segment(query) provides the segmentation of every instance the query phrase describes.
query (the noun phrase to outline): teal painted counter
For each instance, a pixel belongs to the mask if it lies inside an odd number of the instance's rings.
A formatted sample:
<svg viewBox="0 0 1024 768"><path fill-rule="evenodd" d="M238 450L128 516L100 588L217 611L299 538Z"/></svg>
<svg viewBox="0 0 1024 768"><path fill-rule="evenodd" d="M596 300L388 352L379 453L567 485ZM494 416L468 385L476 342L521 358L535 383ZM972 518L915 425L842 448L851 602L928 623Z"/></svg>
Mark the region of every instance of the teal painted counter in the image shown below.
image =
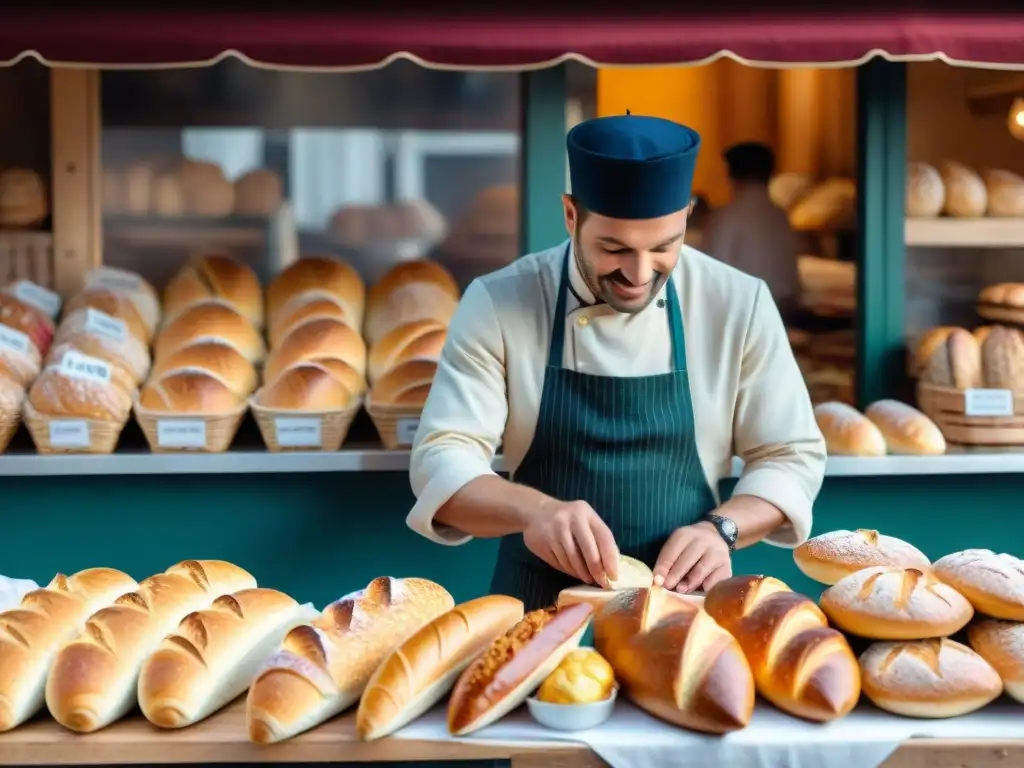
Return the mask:
<svg viewBox="0 0 1024 768"><path fill-rule="evenodd" d="M184 558L217 558L230 560L250 569L261 583L320 605L363 586L377 575L429 577L445 585L459 601L486 592L496 551L496 541L476 541L461 547L444 547L428 542L407 529L403 520L413 501L405 472L304 474L4 477L0 529L0 574L46 581L57 571L71 572L98 564L120 568L140 579ZM1024 475L965 475L957 476L827 478L816 508L815 533L838 528L873 527L913 542L934 559L955 549L980 546L1024 555L1024 524L1017 518L1019 500L1024 498ZM789 552L760 544L736 555L736 572L766 572L788 581L796 589L816 595L818 588L796 571Z"/></svg>

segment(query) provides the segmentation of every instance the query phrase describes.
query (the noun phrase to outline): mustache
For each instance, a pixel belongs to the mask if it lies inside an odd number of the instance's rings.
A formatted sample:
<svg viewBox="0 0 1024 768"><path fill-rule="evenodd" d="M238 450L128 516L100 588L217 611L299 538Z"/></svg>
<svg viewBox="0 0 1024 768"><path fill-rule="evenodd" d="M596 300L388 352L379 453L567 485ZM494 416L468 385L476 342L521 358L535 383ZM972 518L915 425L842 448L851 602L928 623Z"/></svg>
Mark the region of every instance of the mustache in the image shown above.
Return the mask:
<svg viewBox="0 0 1024 768"><path fill-rule="evenodd" d="M649 285L658 281L662 274L658 271L654 270L651 280L643 284L636 284L630 281L620 269L605 275L600 279L611 281L627 287L637 288L643 285Z"/></svg>

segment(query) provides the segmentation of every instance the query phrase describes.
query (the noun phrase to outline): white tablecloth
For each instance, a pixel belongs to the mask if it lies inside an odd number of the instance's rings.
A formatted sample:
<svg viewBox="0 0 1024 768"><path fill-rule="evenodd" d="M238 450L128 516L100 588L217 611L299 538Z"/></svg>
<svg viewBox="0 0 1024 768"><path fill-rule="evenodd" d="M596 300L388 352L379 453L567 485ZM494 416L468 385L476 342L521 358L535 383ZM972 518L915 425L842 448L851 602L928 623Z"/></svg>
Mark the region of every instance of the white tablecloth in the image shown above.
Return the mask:
<svg viewBox="0 0 1024 768"><path fill-rule="evenodd" d="M38 584L31 580L11 578L0 575L0 613L17 607L20 603L24 595L39 588Z"/></svg>
<svg viewBox="0 0 1024 768"><path fill-rule="evenodd" d="M947 720L913 720L890 715L865 705L838 722L822 726L798 720L760 702L750 727L724 737L711 737L673 727L650 716L625 701L620 701L611 720L598 728L585 732L561 733L540 727L523 708L468 740L510 745L541 744L571 740L588 746L613 768L649 768L727 766L734 768L878 768L903 742L916 737L938 737L946 739L1018 739L1024 737L1024 706L1003 700L975 714ZM396 734L396 738L427 740L451 740L446 731L444 707L437 708Z"/></svg>

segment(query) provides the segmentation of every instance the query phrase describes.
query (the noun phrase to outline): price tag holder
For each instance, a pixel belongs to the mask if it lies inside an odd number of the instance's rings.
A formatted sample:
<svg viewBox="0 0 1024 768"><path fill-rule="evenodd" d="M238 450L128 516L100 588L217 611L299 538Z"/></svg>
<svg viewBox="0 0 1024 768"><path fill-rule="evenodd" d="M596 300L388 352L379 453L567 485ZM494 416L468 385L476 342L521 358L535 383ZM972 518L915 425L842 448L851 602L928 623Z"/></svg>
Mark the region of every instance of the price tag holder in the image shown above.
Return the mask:
<svg viewBox="0 0 1024 768"><path fill-rule="evenodd" d="M157 438L158 446L164 448L186 448L201 449L206 447L206 423L201 420L157 420Z"/></svg>
<svg viewBox="0 0 1024 768"><path fill-rule="evenodd" d="M141 285L139 277L129 272L109 267L101 267L91 272L87 279L87 286L115 291L133 292L139 290Z"/></svg>
<svg viewBox="0 0 1024 768"><path fill-rule="evenodd" d="M85 355L74 350L68 350L61 359L58 370L62 375L102 383L110 383L112 376L112 369L108 363L100 359Z"/></svg>
<svg viewBox="0 0 1024 768"><path fill-rule="evenodd" d="M25 354L31 354L32 345L31 341L27 335L15 329L0 325L0 347L16 351Z"/></svg>
<svg viewBox="0 0 1024 768"><path fill-rule="evenodd" d="M421 420L417 419L402 419L397 422L396 427L396 433L397 441L399 446L410 446L412 445Z"/></svg>
<svg viewBox="0 0 1024 768"><path fill-rule="evenodd" d="M11 294L17 299L45 313L52 318L58 316L62 303L62 299L58 294L29 281L19 280L11 287Z"/></svg>
<svg viewBox="0 0 1024 768"><path fill-rule="evenodd" d="M275 428L278 445L282 447L301 448L319 448L323 447L321 420L317 418L303 417L280 417L275 419Z"/></svg>
<svg viewBox="0 0 1024 768"><path fill-rule="evenodd" d="M74 448L78 449L92 447L88 422L84 420L51 420L48 425L50 446L54 448Z"/></svg>
<svg viewBox="0 0 1024 768"><path fill-rule="evenodd" d="M109 338L122 343L127 339L128 332L126 323L122 320L90 307L86 309L85 331Z"/></svg>
<svg viewBox="0 0 1024 768"><path fill-rule="evenodd" d="M965 405L964 413L968 416L987 417L1002 417L1014 415L1014 398L1012 390L1002 389L968 389L964 391Z"/></svg>

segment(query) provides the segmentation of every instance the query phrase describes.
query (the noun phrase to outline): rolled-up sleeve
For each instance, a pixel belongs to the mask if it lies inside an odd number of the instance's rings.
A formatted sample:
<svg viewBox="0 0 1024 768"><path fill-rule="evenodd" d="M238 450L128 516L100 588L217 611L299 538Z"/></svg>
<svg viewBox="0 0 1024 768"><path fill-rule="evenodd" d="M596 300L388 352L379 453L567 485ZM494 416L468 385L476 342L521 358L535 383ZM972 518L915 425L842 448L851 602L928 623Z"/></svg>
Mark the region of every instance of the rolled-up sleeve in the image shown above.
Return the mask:
<svg viewBox="0 0 1024 768"><path fill-rule="evenodd" d="M450 324L446 341L414 441L411 456L410 481L417 500L406 521L410 528L438 544L455 545L466 543L472 538L453 528L434 523L435 514L458 490L477 477L494 474L492 463L504 432L508 411L505 371L504 341L493 302L486 288L477 281L468 287Z"/></svg>
<svg viewBox="0 0 1024 768"><path fill-rule="evenodd" d="M760 283L746 336L733 430L736 452L744 462L744 469L733 493L758 497L778 507L789 520L766 539L768 543L784 547L796 547L810 536L813 503L822 485L826 460L824 439L816 423L806 386L795 359L780 315L765 284Z"/></svg>

